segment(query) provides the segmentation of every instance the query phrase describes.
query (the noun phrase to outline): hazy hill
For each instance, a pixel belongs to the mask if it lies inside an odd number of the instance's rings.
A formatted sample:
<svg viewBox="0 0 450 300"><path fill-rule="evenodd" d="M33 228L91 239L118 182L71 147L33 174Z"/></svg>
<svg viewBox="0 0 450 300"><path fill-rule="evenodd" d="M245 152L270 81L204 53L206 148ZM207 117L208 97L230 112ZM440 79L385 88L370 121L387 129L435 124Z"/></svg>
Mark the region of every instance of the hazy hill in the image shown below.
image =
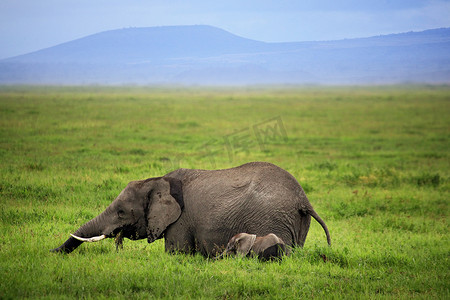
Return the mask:
<svg viewBox="0 0 450 300"><path fill-rule="evenodd" d="M266 43L243 38L212 26L170 26L168 27L134 28L107 31L38 51L0 61L0 83L38 84L237 84L288 83L292 84L313 83L336 84L357 84L400 83L407 82L450 83L450 28L364 38L333 41L285 43Z"/></svg>
<svg viewBox="0 0 450 300"><path fill-rule="evenodd" d="M163 59L171 59L183 57L189 57L196 58L253 51L265 46L265 43L239 37L217 28L206 26L170 26L166 27L132 28L115 30L103 32L28 54L15 57L7 60L11 62L44 63L136 63L156 61Z"/></svg>

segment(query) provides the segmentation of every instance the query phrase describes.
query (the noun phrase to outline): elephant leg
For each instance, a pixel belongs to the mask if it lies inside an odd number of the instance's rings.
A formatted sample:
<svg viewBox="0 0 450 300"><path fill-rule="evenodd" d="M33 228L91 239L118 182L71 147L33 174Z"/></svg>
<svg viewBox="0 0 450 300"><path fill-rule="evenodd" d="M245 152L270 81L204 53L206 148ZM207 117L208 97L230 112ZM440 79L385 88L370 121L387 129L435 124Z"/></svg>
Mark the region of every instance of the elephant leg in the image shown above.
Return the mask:
<svg viewBox="0 0 450 300"><path fill-rule="evenodd" d="M231 230L219 230L211 229L205 230L197 230L195 237L195 246L196 252L200 252L203 256L208 257L215 257L223 253L227 244L229 240L233 235L227 232L234 232Z"/></svg>
<svg viewBox="0 0 450 300"><path fill-rule="evenodd" d="M182 223L176 223L169 226L164 235L165 241L165 251L170 253L174 253L179 252L189 254L195 252L195 242L193 237L187 229L182 227Z"/></svg>
<svg viewBox="0 0 450 300"><path fill-rule="evenodd" d="M165 251L169 253L178 253L191 254L195 252L195 246L191 245L192 244L188 241L184 240L185 241L177 241L170 239L165 238Z"/></svg>
<svg viewBox="0 0 450 300"><path fill-rule="evenodd" d="M308 233L311 221L311 216L308 214L306 214L300 213L300 226L298 234L298 240L295 242L298 246L303 247Z"/></svg>

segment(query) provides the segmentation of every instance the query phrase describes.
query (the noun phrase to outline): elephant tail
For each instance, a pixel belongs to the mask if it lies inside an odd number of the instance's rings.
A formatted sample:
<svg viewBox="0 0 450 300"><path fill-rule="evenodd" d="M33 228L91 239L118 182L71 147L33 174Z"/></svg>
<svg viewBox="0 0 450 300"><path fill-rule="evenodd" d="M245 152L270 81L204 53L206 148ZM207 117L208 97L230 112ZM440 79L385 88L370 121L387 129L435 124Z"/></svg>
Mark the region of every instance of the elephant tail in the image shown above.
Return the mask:
<svg viewBox="0 0 450 300"><path fill-rule="evenodd" d="M323 220L311 206L306 212L306 213L310 215L321 225L325 232L327 237L327 242L331 247L331 239L329 231L327 227L327 226Z"/></svg>

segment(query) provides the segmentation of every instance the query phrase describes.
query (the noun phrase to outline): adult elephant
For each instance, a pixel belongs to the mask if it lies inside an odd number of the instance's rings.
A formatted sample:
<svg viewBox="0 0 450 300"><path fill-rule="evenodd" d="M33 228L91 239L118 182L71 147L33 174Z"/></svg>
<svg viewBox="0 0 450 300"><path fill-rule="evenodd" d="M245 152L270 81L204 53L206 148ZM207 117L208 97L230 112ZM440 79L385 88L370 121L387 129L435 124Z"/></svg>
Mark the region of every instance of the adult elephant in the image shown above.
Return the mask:
<svg viewBox="0 0 450 300"><path fill-rule="evenodd" d="M252 162L235 168L220 170L179 169L161 177L131 182L102 213L82 226L63 244L52 251L70 253L82 243L115 237L117 246L120 246L124 237L134 240L147 238L149 243L164 237L166 251L177 251L187 253L199 252L206 256L214 256L221 253L231 238L238 233L244 232L262 236L273 233L282 239L289 246L303 246L310 226L311 216L319 222L325 231L329 245L331 242L329 232L325 223L314 210L301 187L294 177L286 171L270 163Z"/></svg>

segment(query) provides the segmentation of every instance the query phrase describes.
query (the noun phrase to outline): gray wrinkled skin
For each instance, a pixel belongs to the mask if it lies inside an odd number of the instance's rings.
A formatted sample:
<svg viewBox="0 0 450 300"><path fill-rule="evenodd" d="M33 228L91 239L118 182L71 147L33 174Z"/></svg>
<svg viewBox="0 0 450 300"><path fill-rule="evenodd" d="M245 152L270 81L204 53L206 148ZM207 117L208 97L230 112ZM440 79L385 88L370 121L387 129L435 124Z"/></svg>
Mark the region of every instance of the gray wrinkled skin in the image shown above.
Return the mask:
<svg viewBox="0 0 450 300"><path fill-rule="evenodd" d="M116 242L119 248L124 237L131 239L147 238L149 243L164 236L166 252L174 251L186 253L199 252L206 256L214 256L221 253L231 238L238 233L244 232L264 236L272 232L288 246L303 246L310 226L311 216L315 218L323 227L327 236L328 245L331 243L329 232L324 222L313 209L301 187L294 177L284 170L270 163L252 162L235 168L220 170L179 169L168 174L163 177L131 182L104 212L78 229L75 235L85 238L103 234L110 238L117 237ZM65 243L52 251L70 253L83 242L70 238Z"/></svg>

